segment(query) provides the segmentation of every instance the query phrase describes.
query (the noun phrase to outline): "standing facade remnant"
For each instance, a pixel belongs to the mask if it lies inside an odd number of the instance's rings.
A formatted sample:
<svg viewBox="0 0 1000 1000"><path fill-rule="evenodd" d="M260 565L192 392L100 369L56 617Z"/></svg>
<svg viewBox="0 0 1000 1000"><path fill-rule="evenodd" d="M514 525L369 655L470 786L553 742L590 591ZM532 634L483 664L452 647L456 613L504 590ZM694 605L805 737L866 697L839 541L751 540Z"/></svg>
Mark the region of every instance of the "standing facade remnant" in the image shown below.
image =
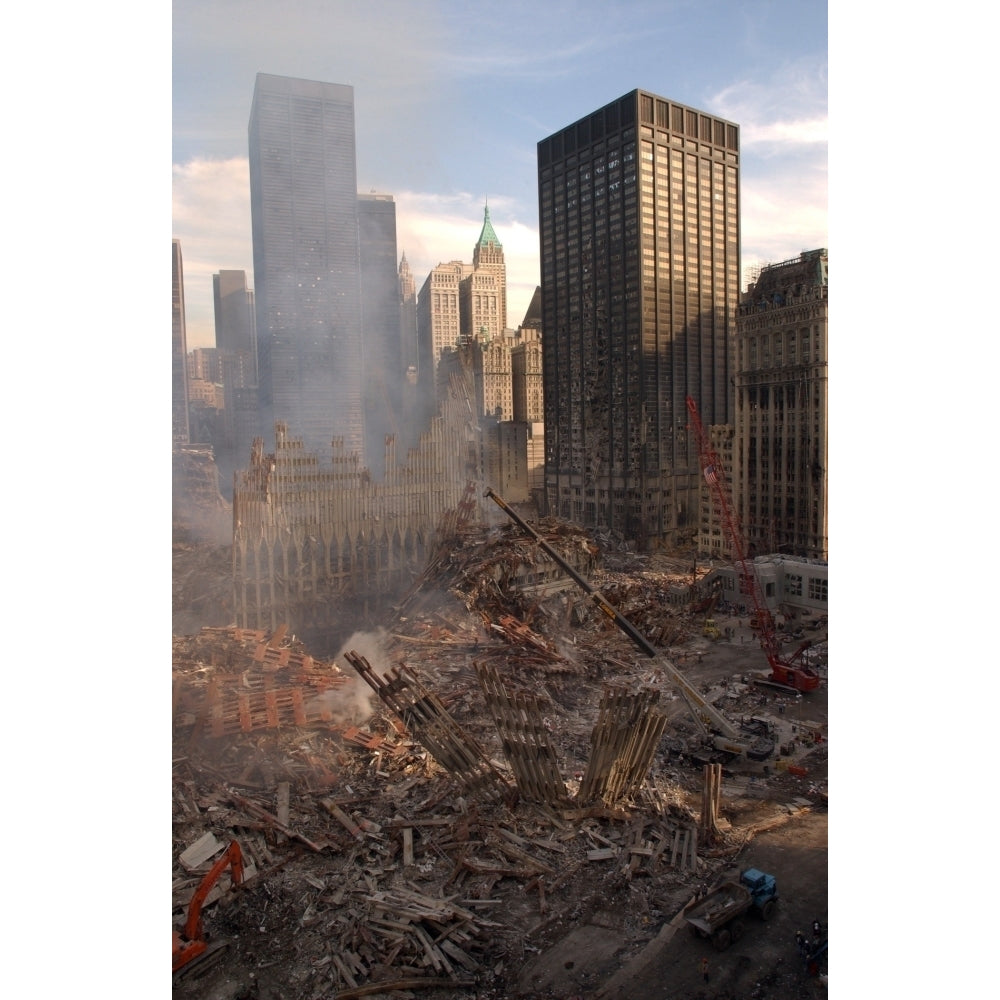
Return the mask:
<svg viewBox="0 0 1000 1000"><path fill-rule="evenodd" d="M403 466L397 463L393 437L385 438L385 480L375 483L357 454L348 452L343 439L333 439L330 463L324 463L281 423L275 426L275 451L266 454L260 437L254 443L248 467L234 476L233 519L234 606L239 627L272 629L285 622L295 631L342 626L344 599L374 600L377 604L404 590L422 570L435 541L435 532L445 512L459 507L468 481L482 482L478 428L469 425L467 403L449 398Z"/></svg>
<svg viewBox="0 0 1000 1000"><path fill-rule="evenodd" d="M345 653L345 659L427 749L439 765L459 779L471 793L483 793L485 797L498 800L508 797L511 790L482 749L451 717L438 697L422 685L414 672L402 664L391 668L383 676L379 676L365 657L352 650Z"/></svg>
<svg viewBox="0 0 1000 1000"><path fill-rule="evenodd" d="M653 688L646 688L634 693L606 686L601 699L598 721L591 735L591 754L578 793L579 802L588 802L598 799L610 805L637 792L647 777L657 745L666 727L666 717L655 709L661 692Z"/></svg>
<svg viewBox="0 0 1000 1000"><path fill-rule="evenodd" d="M572 803L565 783L560 773L556 752L543 720L542 703L538 696L525 692L510 694L506 691L497 668L488 663L476 662L475 668L486 702L499 734L504 754L514 774L519 791L525 799L566 808Z"/></svg>

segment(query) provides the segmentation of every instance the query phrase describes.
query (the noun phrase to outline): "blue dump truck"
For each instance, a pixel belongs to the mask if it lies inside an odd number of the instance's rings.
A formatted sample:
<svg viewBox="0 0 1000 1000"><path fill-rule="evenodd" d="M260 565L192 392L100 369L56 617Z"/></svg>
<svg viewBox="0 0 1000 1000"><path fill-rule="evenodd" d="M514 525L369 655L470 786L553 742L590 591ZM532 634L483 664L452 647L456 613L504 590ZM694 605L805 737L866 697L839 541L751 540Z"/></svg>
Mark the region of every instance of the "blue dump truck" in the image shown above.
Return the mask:
<svg viewBox="0 0 1000 1000"><path fill-rule="evenodd" d="M750 867L741 874L739 881L727 881L720 884L701 900L694 903L684 916L694 936L711 940L717 950L722 951L741 938L745 929L743 919L749 911L754 910L761 919L767 921L772 915L778 899L778 892L775 877Z"/></svg>

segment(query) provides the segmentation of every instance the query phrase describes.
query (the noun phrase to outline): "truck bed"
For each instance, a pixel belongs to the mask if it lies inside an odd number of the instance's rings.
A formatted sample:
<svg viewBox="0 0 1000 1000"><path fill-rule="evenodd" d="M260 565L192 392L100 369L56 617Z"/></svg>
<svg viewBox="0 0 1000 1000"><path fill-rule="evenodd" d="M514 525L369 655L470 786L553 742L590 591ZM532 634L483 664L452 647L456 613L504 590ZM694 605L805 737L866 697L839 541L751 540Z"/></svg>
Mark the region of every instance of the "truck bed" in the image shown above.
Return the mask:
<svg viewBox="0 0 1000 1000"><path fill-rule="evenodd" d="M715 889L704 899L689 910L686 915L686 920L707 934L711 934L730 920L746 911L751 906L751 895L745 887L736 882L726 882Z"/></svg>

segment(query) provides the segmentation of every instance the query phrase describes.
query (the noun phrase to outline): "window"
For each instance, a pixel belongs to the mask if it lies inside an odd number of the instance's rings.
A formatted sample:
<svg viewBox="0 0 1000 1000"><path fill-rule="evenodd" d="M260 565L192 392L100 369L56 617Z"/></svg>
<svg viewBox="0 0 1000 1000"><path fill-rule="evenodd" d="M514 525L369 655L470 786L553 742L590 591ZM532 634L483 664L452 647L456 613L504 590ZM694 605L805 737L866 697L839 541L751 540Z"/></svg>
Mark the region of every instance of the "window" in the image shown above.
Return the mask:
<svg viewBox="0 0 1000 1000"><path fill-rule="evenodd" d="M827 594L827 579L815 578L810 577L808 583L808 597L812 600L820 601L826 603L828 599Z"/></svg>
<svg viewBox="0 0 1000 1000"><path fill-rule="evenodd" d="M802 576L799 574L786 574L785 579L785 591L788 596L802 596Z"/></svg>

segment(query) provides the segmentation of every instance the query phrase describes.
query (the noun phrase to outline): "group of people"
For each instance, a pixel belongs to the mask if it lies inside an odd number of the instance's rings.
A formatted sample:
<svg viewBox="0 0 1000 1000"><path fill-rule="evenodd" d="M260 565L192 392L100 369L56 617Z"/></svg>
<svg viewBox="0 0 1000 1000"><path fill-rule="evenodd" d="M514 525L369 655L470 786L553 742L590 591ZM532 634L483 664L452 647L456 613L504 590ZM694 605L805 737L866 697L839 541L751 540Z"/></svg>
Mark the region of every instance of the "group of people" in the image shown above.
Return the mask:
<svg viewBox="0 0 1000 1000"><path fill-rule="evenodd" d="M797 931L795 936L797 949L803 958L807 958L815 949L820 943L820 939L822 928L819 919L814 919L812 926L812 941L811 943L801 931Z"/></svg>

